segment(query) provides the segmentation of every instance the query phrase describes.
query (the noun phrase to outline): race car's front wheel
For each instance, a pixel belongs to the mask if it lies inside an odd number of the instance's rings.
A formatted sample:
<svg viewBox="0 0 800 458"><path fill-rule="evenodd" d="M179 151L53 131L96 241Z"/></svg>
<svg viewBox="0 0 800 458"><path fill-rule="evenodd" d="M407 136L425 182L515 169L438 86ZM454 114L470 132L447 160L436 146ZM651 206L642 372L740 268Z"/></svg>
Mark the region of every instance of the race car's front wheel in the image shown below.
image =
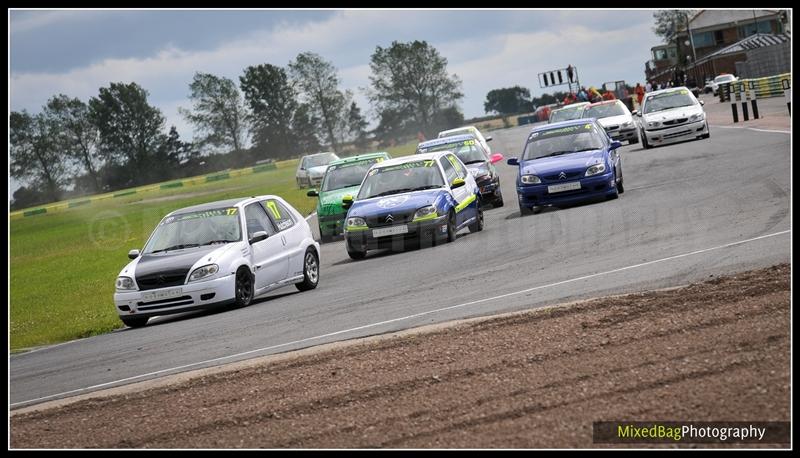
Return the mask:
<svg viewBox="0 0 800 458"><path fill-rule="evenodd" d="M130 328L134 328L141 327L145 326L149 319L148 317L132 316L124 316L126 317L121 316L120 318L123 323Z"/></svg>
<svg viewBox="0 0 800 458"><path fill-rule="evenodd" d="M477 210L476 221L472 224L468 226L470 233L478 232L482 231L484 226L484 216L482 207L479 201L477 205Z"/></svg>
<svg viewBox="0 0 800 458"><path fill-rule="evenodd" d="M316 288L319 280L319 261L315 250L309 247L306 251L304 259L304 268L303 270L304 278L303 282L295 284L296 288L301 291L307 291Z"/></svg>
<svg viewBox="0 0 800 458"><path fill-rule="evenodd" d="M519 207L520 211L520 216L524 216L530 214L532 211L532 209L523 205L520 203Z"/></svg>
<svg viewBox="0 0 800 458"><path fill-rule="evenodd" d="M235 286L235 301L234 305L237 307L244 307L249 305L253 298L254 292L253 276L246 267L240 267L236 273Z"/></svg>
<svg viewBox="0 0 800 458"><path fill-rule="evenodd" d="M451 211L448 218L447 231L447 243L453 242L456 238L456 218L455 213Z"/></svg>
<svg viewBox="0 0 800 458"><path fill-rule="evenodd" d="M505 206L504 205L503 197L500 189L498 184L498 187L495 193L496 198L492 204L494 208L497 208Z"/></svg>
<svg viewBox="0 0 800 458"><path fill-rule="evenodd" d="M641 134L642 145L643 149L648 149L651 147L648 142L647 139L647 138L643 131Z"/></svg>

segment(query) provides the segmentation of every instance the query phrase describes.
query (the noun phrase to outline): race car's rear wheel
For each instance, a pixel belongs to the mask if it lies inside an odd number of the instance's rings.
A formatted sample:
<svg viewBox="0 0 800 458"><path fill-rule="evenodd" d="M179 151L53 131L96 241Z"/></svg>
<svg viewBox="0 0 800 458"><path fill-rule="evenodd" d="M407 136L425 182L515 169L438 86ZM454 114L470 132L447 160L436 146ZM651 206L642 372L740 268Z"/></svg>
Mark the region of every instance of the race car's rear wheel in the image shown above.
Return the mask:
<svg viewBox="0 0 800 458"><path fill-rule="evenodd" d="M452 210L449 214L447 228L447 243L453 242L456 238L456 215Z"/></svg>
<svg viewBox="0 0 800 458"><path fill-rule="evenodd" d="M295 284L296 288L301 291L307 291L316 288L319 280L319 260L316 251L312 248L307 248L304 259L304 267L303 272L304 278L303 282Z"/></svg>
<svg viewBox="0 0 800 458"><path fill-rule="evenodd" d="M477 203L477 210L476 221L472 224L468 226L470 233L478 232L482 231L484 226L484 216L482 206L479 200Z"/></svg>
<svg viewBox="0 0 800 458"><path fill-rule="evenodd" d="M247 268L243 266L237 270L235 282L235 301L234 305L237 307L244 307L250 304L253 298L254 292L254 284L252 275Z"/></svg>
<svg viewBox="0 0 800 458"><path fill-rule="evenodd" d="M121 316L120 318L123 323L130 328L134 328L141 327L145 326L149 319L148 317L132 316L124 316L126 317Z"/></svg>

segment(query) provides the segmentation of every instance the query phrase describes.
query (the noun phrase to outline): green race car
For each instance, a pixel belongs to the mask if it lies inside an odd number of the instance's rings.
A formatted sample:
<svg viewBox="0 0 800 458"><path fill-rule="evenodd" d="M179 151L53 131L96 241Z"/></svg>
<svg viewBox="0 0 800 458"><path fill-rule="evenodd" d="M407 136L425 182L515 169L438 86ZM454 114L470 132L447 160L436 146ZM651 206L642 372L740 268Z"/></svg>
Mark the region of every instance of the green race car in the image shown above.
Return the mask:
<svg viewBox="0 0 800 458"><path fill-rule="evenodd" d="M306 195L319 197L316 210L320 234L322 242L330 242L337 235L343 233L343 224L347 211L342 206L342 198L346 195L357 195L362 182L367 172L373 164L392 158L387 152L375 152L336 160L330 163L323 179L320 190L312 189Z"/></svg>

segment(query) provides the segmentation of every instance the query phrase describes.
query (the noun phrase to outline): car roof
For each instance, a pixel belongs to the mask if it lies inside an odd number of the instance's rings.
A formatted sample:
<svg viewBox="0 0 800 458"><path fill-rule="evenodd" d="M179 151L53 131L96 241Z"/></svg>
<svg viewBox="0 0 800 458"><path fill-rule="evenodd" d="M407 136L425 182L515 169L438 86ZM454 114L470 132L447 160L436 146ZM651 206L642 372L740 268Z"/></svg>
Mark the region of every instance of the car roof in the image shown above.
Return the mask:
<svg viewBox="0 0 800 458"><path fill-rule="evenodd" d="M666 93L668 92L680 90L682 89L691 92L687 87L683 86L677 86L675 87L662 89L654 91L648 92L647 95Z"/></svg>
<svg viewBox="0 0 800 458"><path fill-rule="evenodd" d="M205 203L179 209L168 214L170 215L174 215L199 211L233 207L242 202L252 199L252 197L247 197L245 198L240 198L223 200Z"/></svg>
<svg viewBox="0 0 800 458"><path fill-rule="evenodd" d="M591 107L603 105L612 104L622 103L620 100L616 99L612 100L608 100L589 104L587 107Z"/></svg>
<svg viewBox="0 0 800 458"><path fill-rule="evenodd" d="M335 160L330 163L329 166L333 165L337 165L355 162L359 162L364 160L381 157L387 157L390 155L386 152L375 152L371 153L367 153Z"/></svg>
<svg viewBox="0 0 800 458"><path fill-rule="evenodd" d="M427 148L440 145L453 143L461 141L472 140L476 139L475 135L471 134L461 134L429 140L421 143L417 147L417 149L423 148Z"/></svg>
<svg viewBox="0 0 800 458"><path fill-rule="evenodd" d="M323 155L329 155L331 154L336 155L336 153L331 151L332 152L324 152L312 154L304 155L303 158L307 157L311 157Z"/></svg>
<svg viewBox="0 0 800 458"><path fill-rule="evenodd" d="M571 120L562 121L535 127L530 131L530 133L548 130L576 125L580 125L589 122L595 123L597 119L593 118L579 118Z"/></svg>
<svg viewBox="0 0 800 458"><path fill-rule="evenodd" d="M438 136L439 135L455 131L464 130L474 130L478 131L478 130L475 126L469 125L468 126L464 126L456 128L446 130L439 132Z"/></svg>
<svg viewBox="0 0 800 458"><path fill-rule="evenodd" d="M582 107L590 104L590 102L579 102L567 105L566 105L560 108L551 111L551 114L556 112L559 111L567 109L573 109Z"/></svg>
<svg viewBox="0 0 800 458"><path fill-rule="evenodd" d="M382 162L372 166L375 167L382 167L401 164L409 162L415 162L425 160L432 160L437 159L445 154L450 153L450 154L454 153L450 150L442 150L444 151L439 151L412 155L395 158L388 160Z"/></svg>

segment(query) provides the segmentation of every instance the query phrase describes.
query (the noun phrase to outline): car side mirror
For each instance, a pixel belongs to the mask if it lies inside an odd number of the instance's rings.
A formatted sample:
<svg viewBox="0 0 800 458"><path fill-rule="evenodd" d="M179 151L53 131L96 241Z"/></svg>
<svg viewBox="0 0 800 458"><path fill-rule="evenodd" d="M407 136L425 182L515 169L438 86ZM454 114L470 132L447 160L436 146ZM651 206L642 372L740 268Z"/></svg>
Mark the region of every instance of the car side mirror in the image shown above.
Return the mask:
<svg viewBox="0 0 800 458"><path fill-rule="evenodd" d="M140 256L140 251L137 249L133 249L129 251L128 255L129 259L135 259Z"/></svg>
<svg viewBox="0 0 800 458"><path fill-rule="evenodd" d="M699 102L702 107L704 105L704 101L702 100L699 101Z"/></svg>
<svg viewBox="0 0 800 458"><path fill-rule="evenodd" d="M345 209L349 209L353 204L353 197L350 195L344 195L342 199L342 207Z"/></svg>
<svg viewBox="0 0 800 458"><path fill-rule="evenodd" d="M267 232L263 231L258 231L253 234L253 236L248 240L251 245L255 243L259 242L268 238L268 236Z"/></svg>
<svg viewBox="0 0 800 458"><path fill-rule="evenodd" d="M642 112L641 112L637 110L636 111L636 116L641 117L642 117Z"/></svg>
<svg viewBox="0 0 800 458"><path fill-rule="evenodd" d="M455 178L451 183L451 189L455 189L463 186L467 183L461 178Z"/></svg>
<svg viewBox="0 0 800 458"><path fill-rule="evenodd" d="M638 110L634 110L630 113L633 115L638 115L639 113L639 111Z"/></svg>
<svg viewBox="0 0 800 458"><path fill-rule="evenodd" d="M507 164L513 166L518 166L519 164L518 158L514 157L507 159Z"/></svg>
<svg viewBox="0 0 800 458"><path fill-rule="evenodd" d="M318 197L319 195L318 191L316 189L312 189L307 192L307 196L312 197Z"/></svg>
<svg viewBox="0 0 800 458"><path fill-rule="evenodd" d="M502 154L500 153L496 153L491 156L490 161L493 164L500 161L504 158Z"/></svg>
<svg viewBox="0 0 800 458"><path fill-rule="evenodd" d="M612 141L610 145L610 149L614 150L621 147L622 145L623 144L619 141Z"/></svg>
<svg viewBox="0 0 800 458"><path fill-rule="evenodd" d="M487 136L486 138L485 136L485 141L487 142L492 141L493 137L491 136Z"/></svg>

